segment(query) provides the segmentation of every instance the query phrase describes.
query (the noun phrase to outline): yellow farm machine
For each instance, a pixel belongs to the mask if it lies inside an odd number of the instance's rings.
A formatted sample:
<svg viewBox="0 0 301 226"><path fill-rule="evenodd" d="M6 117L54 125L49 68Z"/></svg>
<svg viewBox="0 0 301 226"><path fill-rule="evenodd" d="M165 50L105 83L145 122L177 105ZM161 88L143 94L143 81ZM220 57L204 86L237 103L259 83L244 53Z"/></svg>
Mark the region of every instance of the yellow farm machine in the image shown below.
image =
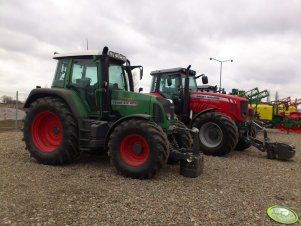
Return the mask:
<svg viewBox="0 0 301 226"><path fill-rule="evenodd" d="M301 98L293 100L289 97L273 101L269 103L261 103L257 105L257 109L258 119L268 124L270 127L279 129L283 131L293 132L297 133L301 133L301 112L298 112L298 107L301 103Z"/></svg>

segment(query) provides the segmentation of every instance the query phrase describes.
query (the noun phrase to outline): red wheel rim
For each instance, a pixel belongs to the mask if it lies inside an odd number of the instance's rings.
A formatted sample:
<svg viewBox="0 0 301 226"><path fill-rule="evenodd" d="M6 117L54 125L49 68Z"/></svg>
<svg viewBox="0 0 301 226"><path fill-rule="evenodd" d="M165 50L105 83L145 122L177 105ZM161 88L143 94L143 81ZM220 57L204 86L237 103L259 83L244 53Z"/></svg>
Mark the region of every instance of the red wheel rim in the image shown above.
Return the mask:
<svg viewBox="0 0 301 226"><path fill-rule="evenodd" d="M136 134L132 134L123 138L122 143L121 141L120 151L121 157L126 164L136 167L141 165L145 163L147 160L149 156L150 152L149 146L146 140L143 136Z"/></svg>
<svg viewBox="0 0 301 226"><path fill-rule="evenodd" d="M61 143L63 138L63 128L62 123L58 116L51 112L45 111L37 114L32 123L32 127L31 130L33 141L35 145L41 152L48 153L53 151L60 146Z"/></svg>

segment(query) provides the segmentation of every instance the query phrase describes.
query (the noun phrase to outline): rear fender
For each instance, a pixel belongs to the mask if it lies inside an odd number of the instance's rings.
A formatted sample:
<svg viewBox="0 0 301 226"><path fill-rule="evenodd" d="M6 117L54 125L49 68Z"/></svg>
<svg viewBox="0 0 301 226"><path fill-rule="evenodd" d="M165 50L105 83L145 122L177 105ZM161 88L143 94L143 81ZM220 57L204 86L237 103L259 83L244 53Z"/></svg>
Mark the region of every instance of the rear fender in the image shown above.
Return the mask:
<svg viewBox="0 0 301 226"><path fill-rule="evenodd" d="M55 88L36 88L31 91L24 105L24 108L29 108L31 104L35 101L40 98L47 97L53 97L58 98L63 100L69 108L76 119L87 117L88 114L87 111L82 103L82 101L75 95L73 95L72 91L63 89ZM79 100L74 100L74 98L76 98Z"/></svg>
<svg viewBox="0 0 301 226"><path fill-rule="evenodd" d="M219 108L209 108L207 109L206 109L196 114L192 119L189 124L189 128L192 128L192 126L194 122L200 115L210 112L217 110Z"/></svg>

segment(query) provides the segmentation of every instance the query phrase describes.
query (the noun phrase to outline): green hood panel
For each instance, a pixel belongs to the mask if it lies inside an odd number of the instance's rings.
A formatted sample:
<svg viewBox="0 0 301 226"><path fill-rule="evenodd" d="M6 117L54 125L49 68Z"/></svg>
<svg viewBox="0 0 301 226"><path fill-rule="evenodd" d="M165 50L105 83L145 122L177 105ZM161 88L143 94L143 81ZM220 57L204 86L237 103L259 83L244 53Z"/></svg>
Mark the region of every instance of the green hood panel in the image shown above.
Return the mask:
<svg viewBox="0 0 301 226"><path fill-rule="evenodd" d="M154 109L153 111L154 104L156 104L160 107L162 112L164 116L164 121L159 123L158 123L162 128L166 128L169 126L169 122L166 117L166 113L163 107L161 102L156 99L156 97L146 94L136 93L120 90L112 90L112 95L111 100L112 110L115 111L119 112L119 113L122 117L131 115L136 114L146 114L151 116L152 120L154 120Z"/></svg>
<svg viewBox="0 0 301 226"><path fill-rule="evenodd" d="M119 115L125 116L133 114L147 114L151 115L150 102L151 104L151 96L143 94L124 91L122 90L113 90L112 92L112 96L111 100L112 108L113 111L117 111L121 114Z"/></svg>

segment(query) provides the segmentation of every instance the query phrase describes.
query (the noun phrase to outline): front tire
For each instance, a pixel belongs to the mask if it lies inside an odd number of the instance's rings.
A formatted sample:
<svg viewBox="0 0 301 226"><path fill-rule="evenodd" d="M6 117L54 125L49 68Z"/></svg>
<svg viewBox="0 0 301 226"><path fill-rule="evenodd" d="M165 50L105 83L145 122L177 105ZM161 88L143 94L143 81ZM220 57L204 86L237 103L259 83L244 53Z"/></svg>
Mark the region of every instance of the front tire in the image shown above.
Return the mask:
<svg viewBox="0 0 301 226"><path fill-rule="evenodd" d="M187 148L189 148L192 146L193 140L190 132L186 130L182 130L178 132L171 135L168 135L169 144L171 153L173 149ZM181 128L187 128L185 124L183 122L175 120L174 120L170 122L170 126L175 126ZM175 159L173 155L170 155L168 159L167 163L171 165L177 164L180 161L177 159Z"/></svg>
<svg viewBox="0 0 301 226"><path fill-rule="evenodd" d="M44 164L55 165L62 164L74 161L80 154L78 146L77 123L67 105L62 100L51 97L46 97L35 100L30 106L26 113L23 132L26 148L37 161Z"/></svg>
<svg viewBox="0 0 301 226"><path fill-rule="evenodd" d="M111 159L112 164L116 169L118 173L126 177L144 179L153 178L166 162L169 154L168 140L164 132L157 124L141 119L131 119L123 122L115 128L110 137L108 145L109 151L108 153Z"/></svg>
<svg viewBox="0 0 301 226"><path fill-rule="evenodd" d="M236 126L232 119L225 115L221 113L217 112L210 112L201 115L194 121L193 126L199 129L200 147L204 154L208 155L219 156L223 156L233 150L238 140L238 131Z"/></svg>

